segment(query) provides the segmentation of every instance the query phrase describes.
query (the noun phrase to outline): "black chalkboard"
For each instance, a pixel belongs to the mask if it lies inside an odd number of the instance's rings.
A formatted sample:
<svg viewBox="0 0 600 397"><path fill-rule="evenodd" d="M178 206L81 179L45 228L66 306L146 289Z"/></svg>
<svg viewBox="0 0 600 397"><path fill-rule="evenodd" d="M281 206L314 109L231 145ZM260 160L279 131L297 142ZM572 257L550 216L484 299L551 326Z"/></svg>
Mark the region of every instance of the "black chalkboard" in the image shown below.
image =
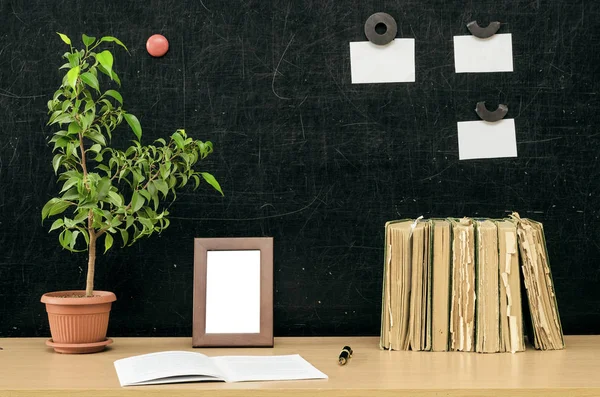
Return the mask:
<svg viewBox="0 0 600 397"><path fill-rule="evenodd" d="M222 182L224 198L208 189L182 192L170 208L172 224L167 231L123 250L114 250L98 259L96 287L117 293L109 331L112 336L191 335L193 237L273 236L275 244L275 335L375 335L379 334L384 224L386 220L420 216L506 216L511 210L544 223L564 333L600 333L600 207L599 126L600 3L591 1L359 1L329 0L285 1L28 1L0 1L0 336L49 336L41 295L47 291L84 288L86 256L60 250L56 235L40 222L41 207L57 190L47 140L52 130L46 126L46 102L60 82L60 56L65 49L55 31L77 38L82 34L118 36L130 49L130 55L116 49L115 69L120 73L126 107L142 121L145 143L183 128L193 137L214 142L215 154L202 165ZM398 22L398 37L416 39L416 83L351 85L348 42L364 40L363 24L370 14L381 11L391 14ZM504 102L517 127L518 158L458 161L456 121L476 120L475 103L484 100L491 109ZM452 36L468 33L465 25L473 19L484 26L495 19L503 23L500 32L513 34L514 73L455 74ZM170 50L164 58L151 58L144 48L148 36L158 32L170 39ZM124 125L116 142L125 142L129 133Z"/></svg>

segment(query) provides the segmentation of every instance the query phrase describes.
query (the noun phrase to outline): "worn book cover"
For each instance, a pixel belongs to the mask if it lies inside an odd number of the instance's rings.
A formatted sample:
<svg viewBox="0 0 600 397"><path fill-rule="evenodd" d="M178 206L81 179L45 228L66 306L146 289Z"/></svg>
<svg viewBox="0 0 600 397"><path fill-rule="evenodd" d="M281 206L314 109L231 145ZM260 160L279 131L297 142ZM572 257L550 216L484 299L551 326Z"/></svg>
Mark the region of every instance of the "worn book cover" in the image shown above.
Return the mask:
<svg viewBox="0 0 600 397"><path fill-rule="evenodd" d="M475 351L481 353L494 353L500 351L500 319L499 286L498 247L497 225L489 219L478 219L474 221L476 247L475 251L476 275L476 346Z"/></svg>
<svg viewBox="0 0 600 397"><path fill-rule="evenodd" d="M506 220L496 220L498 232L498 245L500 297L500 352L520 352L525 350L522 305L521 282L517 241L516 223Z"/></svg>
<svg viewBox="0 0 600 397"><path fill-rule="evenodd" d="M410 303L409 330L410 328L410 347L412 351L431 350L431 243L431 222L426 220L420 220L415 223L412 232L412 262L411 269L412 273Z"/></svg>
<svg viewBox="0 0 600 397"><path fill-rule="evenodd" d="M541 350L555 350L564 348L564 341L562 327L560 320L557 301L549 261L543 226L541 223L527 218L520 218L516 212L510 216L516 223L519 247L524 283L527 293L529 310L532 326L532 333L531 337L534 347Z"/></svg>
<svg viewBox="0 0 600 397"><path fill-rule="evenodd" d="M450 308L450 283L451 261L451 225L449 221L445 219L432 219L432 277L431 300L431 313L432 317L431 332L432 338L431 351L448 351Z"/></svg>
<svg viewBox="0 0 600 397"><path fill-rule="evenodd" d="M412 227L415 220L397 220L386 222L385 227L384 260L384 276L382 292L382 311L380 343L381 348L392 350L408 350L410 341L409 326L410 302L410 292L412 277L411 264L412 258Z"/></svg>
<svg viewBox="0 0 600 397"><path fill-rule="evenodd" d="M452 219L452 256L451 291L450 342L450 351L466 351L475 351L475 252L474 229L472 220L467 218Z"/></svg>

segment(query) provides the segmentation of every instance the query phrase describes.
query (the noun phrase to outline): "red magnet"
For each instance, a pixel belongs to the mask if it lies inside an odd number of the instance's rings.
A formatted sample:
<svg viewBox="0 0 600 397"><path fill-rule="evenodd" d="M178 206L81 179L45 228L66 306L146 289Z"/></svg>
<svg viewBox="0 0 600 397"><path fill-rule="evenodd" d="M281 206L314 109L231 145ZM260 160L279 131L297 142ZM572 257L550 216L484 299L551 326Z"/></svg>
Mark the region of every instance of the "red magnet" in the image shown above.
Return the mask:
<svg viewBox="0 0 600 397"><path fill-rule="evenodd" d="M146 47L149 54L154 57L161 57L166 54L169 48L169 44L167 39L162 35L156 34L153 35L147 40Z"/></svg>

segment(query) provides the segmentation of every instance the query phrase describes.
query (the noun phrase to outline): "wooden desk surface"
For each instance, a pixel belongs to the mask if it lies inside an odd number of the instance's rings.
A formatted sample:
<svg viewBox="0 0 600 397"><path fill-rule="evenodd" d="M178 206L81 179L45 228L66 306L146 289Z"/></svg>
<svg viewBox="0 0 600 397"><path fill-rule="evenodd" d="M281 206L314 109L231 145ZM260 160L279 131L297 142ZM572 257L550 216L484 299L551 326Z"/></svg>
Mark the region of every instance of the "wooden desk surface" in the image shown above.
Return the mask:
<svg viewBox="0 0 600 397"><path fill-rule="evenodd" d="M44 345L44 339L32 338L0 339L0 396L120 396L124 395L155 396L281 396L292 397L305 395L314 396L468 396L600 396L600 336L567 336L567 349L562 351L541 352L530 349L523 353L513 354L501 354L402 352L380 351L377 346L377 338L370 337L352 338L276 338L274 348L242 349L191 349L191 338L115 338L115 343L104 352L90 355L63 355L55 353ZM251 354L256 355L299 354L328 375L329 380L274 382L177 384L120 388L113 365L114 360L134 355L165 350L187 350L201 352L210 356ZM340 349L347 343L354 349L354 356L346 366L338 366L337 359Z"/></svg>

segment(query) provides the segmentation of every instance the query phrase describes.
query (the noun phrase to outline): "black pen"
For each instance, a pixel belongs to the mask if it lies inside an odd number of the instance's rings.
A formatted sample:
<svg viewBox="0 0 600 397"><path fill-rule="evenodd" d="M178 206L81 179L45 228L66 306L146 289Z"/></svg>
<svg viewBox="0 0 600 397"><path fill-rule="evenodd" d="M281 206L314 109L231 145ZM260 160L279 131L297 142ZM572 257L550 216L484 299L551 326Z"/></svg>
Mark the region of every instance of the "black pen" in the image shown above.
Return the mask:
<svg viewBox="0 0 600 397"><path fill-rule="evenodd" d="M350 346L344 346L342 350L339 355L339 364L341 365L345 365L352 356L353 352Z"/></svg>

